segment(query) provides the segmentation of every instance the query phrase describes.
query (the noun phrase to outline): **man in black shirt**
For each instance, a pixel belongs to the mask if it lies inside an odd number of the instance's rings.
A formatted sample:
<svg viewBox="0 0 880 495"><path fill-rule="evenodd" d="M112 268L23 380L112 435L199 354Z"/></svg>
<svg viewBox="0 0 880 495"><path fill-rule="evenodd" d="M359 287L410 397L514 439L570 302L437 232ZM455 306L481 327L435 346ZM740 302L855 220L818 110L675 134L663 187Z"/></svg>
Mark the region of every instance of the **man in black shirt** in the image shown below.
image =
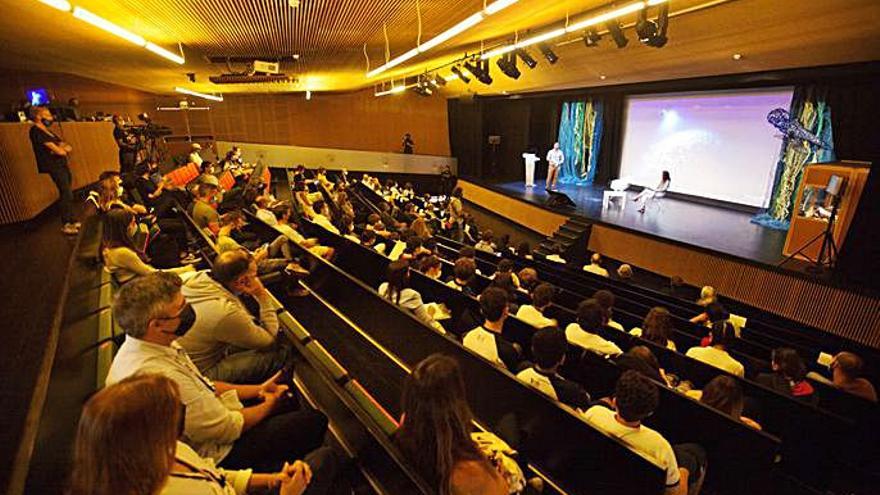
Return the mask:
<svg viewBox="0 0 880 495"><path fill-rule="evenodd" d="M547 327L537 331L532 338L532 353L535 360L535 364L517 374L517 378L562 403L576 409L585 410L589 407L591 399L581 386L558 375L557 370L564 363L567 347L566 335L555 327Z"/></svg>
<svg viewBox="0 0 880 495"><path fill-rule="evenodd" d="M122 117L114 114L113 119L114 126L113 135L119 149L119 155L120 171L125 177L133 171L136 161L137 148L135 138L126 131L124 125L124 121Z"/></svg>
<svg viewBox="0 0 880 495"><path fill-rule="evenodd" d="M414 142L410 134L406 133L403 140L403 154L413 154L414 150Z"/></svg>
<svg viewBox="0 0 880 495"><path fill-rule="evenodd" d="M63 224L62 232L71 235L77 234L81 224L75 220L72 209L72 178L68 163L68 156L72 151L72 147L48 129L54 122L54 118L47 107L35 107L32 111L32 118L35 124L30 128L29 136L33 149L39 173L48 173L58 189L60 198L59 203Z"/></svg>

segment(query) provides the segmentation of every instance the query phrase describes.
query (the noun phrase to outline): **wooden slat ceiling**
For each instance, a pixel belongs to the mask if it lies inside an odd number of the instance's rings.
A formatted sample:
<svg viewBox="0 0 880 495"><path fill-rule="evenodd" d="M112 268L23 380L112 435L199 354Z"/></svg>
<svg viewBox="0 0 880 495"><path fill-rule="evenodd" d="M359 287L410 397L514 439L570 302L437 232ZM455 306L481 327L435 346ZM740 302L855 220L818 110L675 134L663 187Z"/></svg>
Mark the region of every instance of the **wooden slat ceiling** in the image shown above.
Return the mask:
<svg viewBox="0 0 880 495"><path fill-rule="evenodd" d="M176 85L209 92L329 91L350 90L373 85L365 76L364 44L373 68L385 59L384 24L392 58L415 46L419 31L416 12L421 12L422 42L427 40L482 8L483 0L301 0L298 8L290 7L287 0L71 0L81 6L173 51L179 41L184 47L188 63L180 67L34 0L0 0L5 15L0 18L0 67L68 72L158 93L168 93ZM670 43L661 51L643 46L633 39L625 50L616 50L607 40L602 47L589 50L579 43L556 46L561 62L533 71L525 69L519 81L509 81L493 66L496 83L490 87L452 83L446 88L446 94L511 92L627 82L880 59L880 0L669 0L672 11L717 4L670 20ZM517 4L388 75L398 76L433 67L509 38L513 33L558 26L565 18L609 5L609 0L520 0ZM257 56L268 59L299 54L300 60L283 64L283 71L298 78L298 84L244 85L212 85L206 77L227 71L224 64L209 64L207 57ZM734 51L745 54L742 64L731 64L729 57ZM195 72L197 83L186 80L186 72ZM233 70L243 70L244 64L232 64Z"/></svg>

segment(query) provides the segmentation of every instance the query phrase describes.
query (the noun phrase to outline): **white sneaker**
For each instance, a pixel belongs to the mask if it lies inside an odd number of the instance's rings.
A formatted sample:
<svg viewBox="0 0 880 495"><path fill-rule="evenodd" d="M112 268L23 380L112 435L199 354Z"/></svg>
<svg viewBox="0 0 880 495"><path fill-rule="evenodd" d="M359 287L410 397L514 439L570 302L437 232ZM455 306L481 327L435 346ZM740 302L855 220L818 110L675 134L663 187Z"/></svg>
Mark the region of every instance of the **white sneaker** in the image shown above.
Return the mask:
<svg viewBox="0 0 880 495"><path fill-rule="evenodd" d="M77 235L79 232L79 228L75 225L77 224L66 223L62 228L62 232L67 235Z"/></svg>

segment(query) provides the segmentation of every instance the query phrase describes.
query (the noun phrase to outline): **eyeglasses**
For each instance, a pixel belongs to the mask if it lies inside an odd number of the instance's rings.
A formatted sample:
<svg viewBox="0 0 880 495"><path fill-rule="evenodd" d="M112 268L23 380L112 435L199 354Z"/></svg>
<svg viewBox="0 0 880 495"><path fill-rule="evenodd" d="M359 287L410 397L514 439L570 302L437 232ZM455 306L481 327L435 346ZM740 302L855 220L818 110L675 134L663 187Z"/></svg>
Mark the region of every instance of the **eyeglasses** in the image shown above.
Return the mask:
<svg viewBox="0 0 880 495"><path fill-rule="evenodd" d="M166 316L153 318L156 320L172 320L177 319L189 308L191 308L191 303L186 302L174 316Z"/></svg>

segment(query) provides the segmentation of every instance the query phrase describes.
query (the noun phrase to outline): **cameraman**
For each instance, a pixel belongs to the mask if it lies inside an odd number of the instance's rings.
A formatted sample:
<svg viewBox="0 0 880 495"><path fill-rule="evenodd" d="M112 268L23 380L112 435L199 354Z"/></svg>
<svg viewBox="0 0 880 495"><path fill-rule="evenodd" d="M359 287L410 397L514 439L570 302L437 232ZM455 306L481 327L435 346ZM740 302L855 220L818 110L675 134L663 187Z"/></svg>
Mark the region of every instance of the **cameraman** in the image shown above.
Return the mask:
<svg viewBox="0 0 880 495"><path fill-rule="evenodd" d="M113 115L113 121L114 125L113 136L119 149L119 161L121 174L127 179L135 167L137 151L137 138L126 130L124 119L119 115Z"/></svg>

